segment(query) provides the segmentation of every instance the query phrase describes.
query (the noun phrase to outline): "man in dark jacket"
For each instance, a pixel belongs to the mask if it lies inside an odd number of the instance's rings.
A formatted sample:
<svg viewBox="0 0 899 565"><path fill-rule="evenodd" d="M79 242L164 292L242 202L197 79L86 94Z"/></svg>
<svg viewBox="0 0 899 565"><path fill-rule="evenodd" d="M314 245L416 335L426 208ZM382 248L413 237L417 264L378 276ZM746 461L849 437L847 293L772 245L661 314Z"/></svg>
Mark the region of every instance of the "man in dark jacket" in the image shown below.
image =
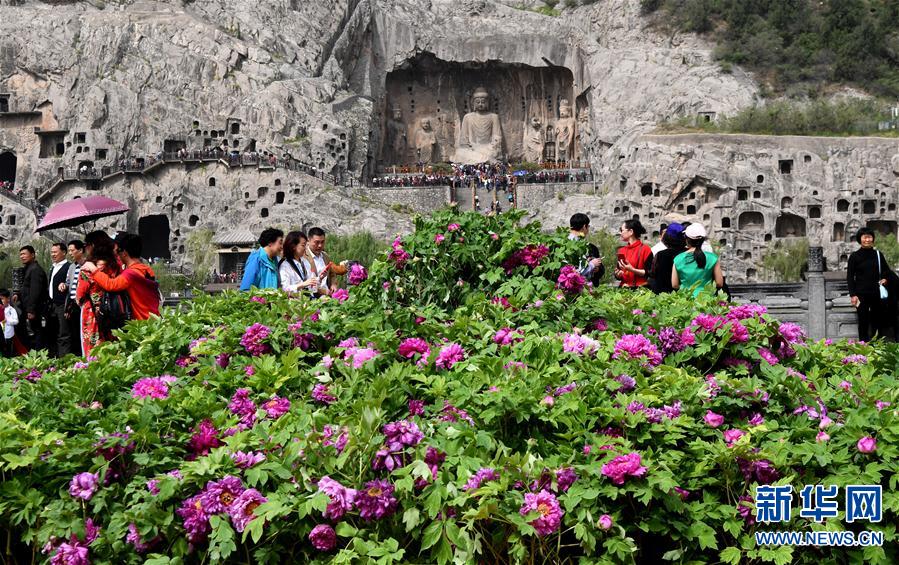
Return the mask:
<svg viewBox="0 0 899 565"><path fill-rule="evenodd" d="M48 279L46 273L36 261L35 252L33 246L27 245L20 248L19 255L24 268L21 292L20 290L21 306L26 318L25 323L30 349L43 349L43 320L46 313L46 305L49 297L48 292Z"/></svg>
<svg viewBox="0 0 899 565"><path fill-rule="evenodd" d="M48 295L50 304L47 321L47 345L51 353L58 357L62 357L71 352L70 341L71 334L68 320L65 315L66 309L66 301L69 291L67 284L70 264L66 259L66 244L59 242L51 245L51 253L52 267L48 275L50 284Z"/></svg>

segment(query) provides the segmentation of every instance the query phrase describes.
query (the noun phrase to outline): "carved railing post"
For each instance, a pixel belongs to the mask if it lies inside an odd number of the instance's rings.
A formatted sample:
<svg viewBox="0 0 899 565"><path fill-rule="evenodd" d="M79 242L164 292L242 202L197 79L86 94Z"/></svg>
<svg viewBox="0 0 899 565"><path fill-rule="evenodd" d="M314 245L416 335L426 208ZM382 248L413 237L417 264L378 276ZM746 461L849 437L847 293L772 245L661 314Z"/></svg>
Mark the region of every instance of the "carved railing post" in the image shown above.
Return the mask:
<svg viewBox="0 0 899 565"><path fill-rule="evenodd" d="M824 262L823 247L819 246L809 247L807 280L808 288L808 325L809 334L812 339L821 339L826 337L826 301L824 271Z"/></svg>

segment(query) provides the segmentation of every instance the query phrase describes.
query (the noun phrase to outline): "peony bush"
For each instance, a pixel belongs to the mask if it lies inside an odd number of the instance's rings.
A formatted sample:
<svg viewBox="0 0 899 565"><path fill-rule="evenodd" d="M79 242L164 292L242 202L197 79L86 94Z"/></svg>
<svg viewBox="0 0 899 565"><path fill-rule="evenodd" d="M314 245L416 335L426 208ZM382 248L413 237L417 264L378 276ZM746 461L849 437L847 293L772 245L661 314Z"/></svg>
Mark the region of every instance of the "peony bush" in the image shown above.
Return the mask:
<svg viewBox="0 0 899 565"><path fill-rule="evenodd" d="M88 360L51 360L35 355L4 363L0 388L0 513L10 556L67 564L204 562L419 563L480 562L691 563L893 563L899 560L894 522L897 509L897 352L894 346L808 340L797 326L776 321L757 305L730 305L713 298L593 289L574 269L579 251L562 233L544 235L535 224L519 227L517 212L491 218L448 211L417 220L415 233L396 239L388 252L338 298L318 301L272 292L198 297L184 311L124 328L118 342L100 346ZM880 548L756 548L753 487L763 484L883 484L885 520L877 524L833 520L818 524L794 515L786 530L882 530L886 543Z"/></svg>

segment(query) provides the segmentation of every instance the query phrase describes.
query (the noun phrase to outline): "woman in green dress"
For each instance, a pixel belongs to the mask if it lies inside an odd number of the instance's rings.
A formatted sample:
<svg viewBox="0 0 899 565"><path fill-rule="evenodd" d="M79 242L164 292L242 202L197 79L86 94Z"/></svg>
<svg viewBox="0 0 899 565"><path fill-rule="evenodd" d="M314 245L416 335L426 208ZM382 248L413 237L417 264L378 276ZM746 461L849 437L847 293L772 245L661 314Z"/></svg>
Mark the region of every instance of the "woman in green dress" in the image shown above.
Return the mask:
<svg viewBox="0 0 899 565"><path fill-rule="evenodd" d="M717 289L721 289L725 283L718 256L713 253L703 251L702 247L708 234L701 224L690 224L685 231L687 248L685 252L675 257L672 273L672 288L677 289L692 289L693 297L697 296L705 289L707 284L714 281Z"/></svg>

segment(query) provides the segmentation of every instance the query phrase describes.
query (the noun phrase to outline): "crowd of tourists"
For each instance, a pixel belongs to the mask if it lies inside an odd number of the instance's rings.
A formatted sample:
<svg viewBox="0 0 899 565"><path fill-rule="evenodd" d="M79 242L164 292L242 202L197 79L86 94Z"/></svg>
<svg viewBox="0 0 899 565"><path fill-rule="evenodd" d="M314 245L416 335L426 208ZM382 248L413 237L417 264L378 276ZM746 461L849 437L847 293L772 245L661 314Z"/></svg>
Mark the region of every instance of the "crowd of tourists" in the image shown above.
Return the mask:
<svg viewBox="0 0 899 565"><path fill-rule="evenodd" d="M22 355L31 349L47 349L51 356L86 355L100 343L114 339L112 331L123 326L128 319L143 320L160 313L161 295L153 269L141 261L142 243L140 236L120 232L114 240L103 231L93 231L81 240L53 244L51 251L52 264L47 271L37 263L33 246L22 246L19 255L24 268L20 288L15 293L0 288L0 321L4 356ZM688 222L663 225L660 240L652 248L641 240L647 231L638 219L624 220L619 229L621 244L614 258L603 258L598 248L588 241L590 218L584 213L575 213L569 220L569 239L581 242L584 248L576 270L595 286L602 285L609 266L617 286L623 289L646 288L656 293L689 292L695 297L704 292L719 292L729 295L720 259L708 244L706 230L701 224ZM358 265L332 262L326 251L326 232L317 226L306 232L267 228L259 235L259 247L247 257L239 289L280 289L316 298L340 293L338 277L350 273L349 279L357 274ZM860 248L849 256L847 278L851 303L857 310L859 338L866 341L876 336L895 338L899 277L892 271L883 253L874 247L876 235L870 228L861 228L855 236Z"/></svg>
<svg viewBox="0 0 899 565"><path fill-rule="evenodd" d="M418 172L384 175L373 177L370 184L374 187L409 187L432 186L450 186L456 188L475 186L479 188L506 190L517 184L585 182L591 179L587 170L565 169L542 169L535 171L515 170L510 163L482 163L478 165L469 165L451 164L452 172L444 173L424 167Z"/></svg>
<svg viewBox="0 0 899 565"><path fill-rule="evenodd" d="M100 343L114 339L112 332L120 328L129 320L145 320L160 313L161 293L153 270L141 260L143 245L139 235L122 232L113 239L103 231L93 231L82 240L53 243L50 253L52 263L46 271L36 260L35 250L30 244L20 248L19 257L24 267L18 291L0 290L3 306L0 317L3 328L3 351L5 356L21 355L31 350L47 350L50 356L61 357L69 353L86 356Z"/></svg>

